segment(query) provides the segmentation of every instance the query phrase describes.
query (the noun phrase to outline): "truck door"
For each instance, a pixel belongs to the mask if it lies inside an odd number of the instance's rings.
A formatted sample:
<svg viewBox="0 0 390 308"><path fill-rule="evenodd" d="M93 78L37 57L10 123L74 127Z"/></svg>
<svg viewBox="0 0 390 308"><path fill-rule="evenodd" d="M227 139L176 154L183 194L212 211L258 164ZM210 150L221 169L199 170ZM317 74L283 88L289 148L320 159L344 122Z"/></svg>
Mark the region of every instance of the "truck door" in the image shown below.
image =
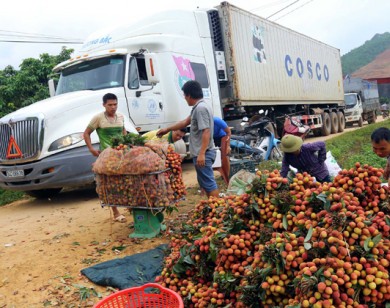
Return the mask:
<svg viewBox="0 0 390 308"><path fill-rule="evenodd" d="M127 85L125 88L128 104L130 116L136 126L142 125L142 131L157 128L157 125L164 123L165 113L161 92L159 90L159 84L155 85L154 87L148 83L144 57L141 53L140 55L134 55L129 58L128 80Z"/></svg>

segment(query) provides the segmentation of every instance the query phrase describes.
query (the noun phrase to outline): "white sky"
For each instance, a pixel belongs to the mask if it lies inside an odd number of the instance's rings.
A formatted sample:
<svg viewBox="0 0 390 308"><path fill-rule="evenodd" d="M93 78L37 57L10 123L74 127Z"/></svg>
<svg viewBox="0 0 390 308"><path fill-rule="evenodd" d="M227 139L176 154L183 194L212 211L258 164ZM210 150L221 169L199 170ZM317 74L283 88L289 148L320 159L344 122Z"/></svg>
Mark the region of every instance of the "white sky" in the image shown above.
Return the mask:
<svg viewBox="0 0 390 308"><path fill-rule="evenodd" d="M203 8L217 6L221 1L207 0L117 0L113 1L69 0L60 2L51 0L7 0L1 2L0 13L0 40L11 39L3 35L9 31L47 35L82 41L92 32L129 20L129 22L158 11L170 9L194 9L198 6ZM292 5L269 19L273 21L340 49L342 55L358 47L378 33L390 32L390 0L384 0L248 0L229 0L230 3L266 18L285 7ZM12 43L0 42L0 70L11 64L16 70L25 58L38 58L40 54L45 53L52 55L58 55L62 46L76 49L82 45Z"/></svg>

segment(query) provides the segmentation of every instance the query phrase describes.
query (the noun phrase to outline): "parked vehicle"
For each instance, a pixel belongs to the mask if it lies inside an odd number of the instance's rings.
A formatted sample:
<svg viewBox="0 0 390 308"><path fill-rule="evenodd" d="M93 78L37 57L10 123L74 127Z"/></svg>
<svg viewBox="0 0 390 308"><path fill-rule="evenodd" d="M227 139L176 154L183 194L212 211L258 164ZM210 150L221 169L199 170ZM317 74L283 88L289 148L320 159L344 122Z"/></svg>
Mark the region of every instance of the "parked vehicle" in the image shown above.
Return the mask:
<svg viewBox="0 0 390 308"><path fill-rule="evenodd" d="M381 112L384 119L386 119L390 116L389 109L389 105L387 104L382 104L381 107Z"/></svg>
<svg viewBox="0 0 390 308"><path fill-rule="evenodd" d="M33 191L43 196L65 187L93 182L94 178L91 168L94 158L89 152L81 135L92 116L102 110L102 96L108 92L117 94L120 112L130 119L126 124L126 130L144 132L166 126L186 117L190 112L182 94L181 87L188 79L198 80L202 86L205 100L213 109L215 115L221 117L233 128L244 117L251 117L259 111L274 108L273 119L281 133L285 114L295 114L296 121L311 122L311 129L319 131L326 135L343 130L344 107L341 64L339 50L224 2L215 8L190 11L166 11L134 23L93 33L71 59L57 65L53 70L61 75L55 91L55 96L23 108L0 119L0 187L12 190ZM99 144L95 132L91 137L94 144Z"/></svg>
<svg viewBox="0 0 390 308"><path fill-rule="evenodd" d="M249 123L247 118L243 118L243 130L237 134L233 134L230 139L231 153L233 159L250 158L258 162L266 160L275 160L280 161L283 155L279 147L281 140L277 139L276 124L270 118L264 115Z"/></svg>
<svg viewBox="0 0 390 308"><path fill-rule="evenodd" d="M310 125L303 124L302 122L298 121L295 120L293 116L287 115L286 114L283 130L283 136L287 134L295 135L304 139L308 136L311 130Z"/></svg>
<svg viewBox="0 0 390 308"><path fill-rule="evenodd" d="M349 125L356 123L361 127L366 120L370 124L376 122L377 114L379 114L381 108L379 98L378 87L376 81L370 81L359 78L349 78L349 77L343 80L344 86L344 97L346 109L345 114L346 124Z"/></svg>

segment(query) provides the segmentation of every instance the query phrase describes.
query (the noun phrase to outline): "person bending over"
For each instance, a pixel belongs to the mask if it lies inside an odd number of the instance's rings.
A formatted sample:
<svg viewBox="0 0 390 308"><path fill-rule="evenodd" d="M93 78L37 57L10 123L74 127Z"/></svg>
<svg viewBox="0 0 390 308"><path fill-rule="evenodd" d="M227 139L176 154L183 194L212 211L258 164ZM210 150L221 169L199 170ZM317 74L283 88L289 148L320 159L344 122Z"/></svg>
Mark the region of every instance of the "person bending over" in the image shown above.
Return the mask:
<svg viewBox="0 0 390 308"><path fill-rule="evenodd" d="M325 143L321 141L317 142L303 144L303 140L299 137L292 135L285 135L281 140L281 144L280 148L285 153L282 161L281 176L286 177L289 170L289 166L296 168L301 173L306 172L315 177L318 182L331 182L329 172L325 164L326 156L326 148Z"/></svg>

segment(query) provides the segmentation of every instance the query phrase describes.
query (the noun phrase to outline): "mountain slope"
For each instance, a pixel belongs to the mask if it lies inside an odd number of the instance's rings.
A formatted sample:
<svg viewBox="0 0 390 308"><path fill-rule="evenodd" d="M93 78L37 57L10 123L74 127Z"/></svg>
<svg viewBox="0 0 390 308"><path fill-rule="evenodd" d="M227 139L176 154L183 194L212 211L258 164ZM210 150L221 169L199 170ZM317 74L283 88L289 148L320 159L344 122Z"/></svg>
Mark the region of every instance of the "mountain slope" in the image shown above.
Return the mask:
<svg viewBox="0 0 390 308"><path fill-rule="evenodd" d="M390 48L390 32L386 32L382 34L375 34L371 40L367 41L361 46L352 50L346 54L341 57L343 75L351 74L372 61L380 54L386 50Z"/></svg>

